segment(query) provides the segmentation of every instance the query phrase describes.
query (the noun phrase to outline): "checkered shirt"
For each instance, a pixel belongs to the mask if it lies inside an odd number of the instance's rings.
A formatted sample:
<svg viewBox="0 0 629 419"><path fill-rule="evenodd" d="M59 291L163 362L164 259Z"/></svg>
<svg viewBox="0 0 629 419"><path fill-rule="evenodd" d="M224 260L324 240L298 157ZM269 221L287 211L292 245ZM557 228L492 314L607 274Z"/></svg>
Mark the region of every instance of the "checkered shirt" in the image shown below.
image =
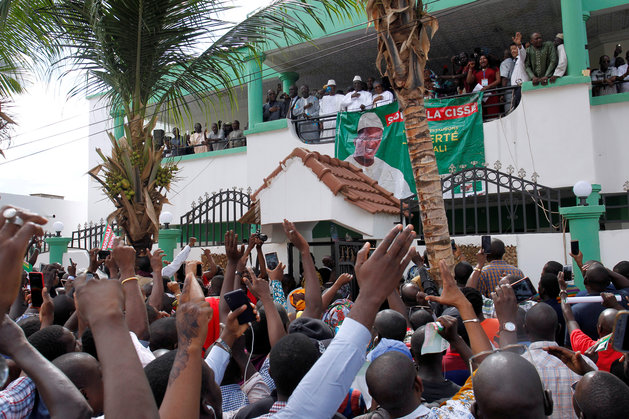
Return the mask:
<svg viewBox="0 0 629 419"><path fill-rule="evenodd" d="M533 343L529 346L530 360L537 369L546 389L551 391L553 402L553 414L549 417L554 418L576 418L573 407L572 400L573 391L570 386L581 379L579 375L570 370L564 363L554 356L547 353L542 348L548 346L559 346L555 341L538 341ZM596 366L587 357L583 357L587 362L597 370ZM528 357L528 353L523 356Z"/></svg>
<svg viewBox="0 0 629 419"><path fill-rule="evenodd" d="M20 419L28 416L31 412L33 408L36 395L36 388L34 383L29 377L21 377L9 384L6 389L0 392L0 418L5 419Z"/></svg>
<svg viewBox="0 0 629 419"><path fill-rule="evenodd" d="M260 366L259 372L262 377L262 378L269 388L270 392L276 389L276 386L274 381L271 377L269 373L269 368L270 364L269 357L267 356L264 362L261 367Z"/></svg>
<svg viewBox="0 0 629 419"><path fill-rule="evenodd" d="M223 412L228 412L237 410L249 404L249 400L238 384L228 384L220 387L222 395L222 408Z"/></svg>
<svg viewBox="0 0 629 419"><path fill-rule="evenodd" d="M280 411L281 410L287 405L287 402L283 401L276 401L272 406L269 411L268 414L261 416L255 419L264 419L269 418Z"/></svg>
<svg viewBox="0 0 629 419"><path fill-rule="evenodd" d="M508 275L516 275L520 278L524 277L523 271L514 266L509 264L505 261L501 260L494 260L483 268L479 281L479 291L486 297L490 297L491 292L493 292L501 279Z"/></svg>

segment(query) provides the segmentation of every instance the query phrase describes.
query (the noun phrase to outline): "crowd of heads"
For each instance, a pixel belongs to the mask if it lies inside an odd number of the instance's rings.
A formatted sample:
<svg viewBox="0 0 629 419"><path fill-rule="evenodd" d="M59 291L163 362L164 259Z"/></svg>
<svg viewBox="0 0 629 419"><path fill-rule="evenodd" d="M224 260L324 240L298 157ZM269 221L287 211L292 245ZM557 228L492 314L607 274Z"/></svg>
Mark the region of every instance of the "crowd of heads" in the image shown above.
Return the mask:
<svg viewBox="0 0 629 419"><path fill-rule="evenodd" d="M210 417L365 417L467 417L504 418L580 417L623 418L629 408L629 363L614 343L618 313L625 309L629 292L629 261L620 262L610 270L599 261L583 261L582 253L570 254L584 279L584 290L574 289L566 267L557 261L546 261L536 288L526 299L516 298L516 286L523 281L524 272L507 262L509 250L501 240L494 238L488 249L478 251L475 261L465 261L457 247L454 252L457 262L451 269L444 260L429 262L418 254L413 244L415 236L412 227L395 226L373 251L367 242L356 255L354 275L339 272L333 257L322 257L319 269L308 244L292 222L284 221L284 233L300 254L301 266L297 278L287 274L283 263L268 269L261 234L253 234L245 247L231 230L225 236L225 249L203 249L202 260L187 260L194 238L169 265L160 249L139 251L118 241L106 259L99 259L97 249L90 251L89 267L47 265L41 270L45 289L38 291L32 276L22 274L27 256L32 263L37 259L29 249L30 236L40 234L45 219L21 210L15 215L3 208L0 215L0 258L7 272L0 282L5 315L0 326L0 351L7 359L9 375L0 392L0 413L26 417L35 410L46 417L137 416ZM573 292L603 300L571 305L567 299ZM238 320L250 310L251 318Z"/></svg>

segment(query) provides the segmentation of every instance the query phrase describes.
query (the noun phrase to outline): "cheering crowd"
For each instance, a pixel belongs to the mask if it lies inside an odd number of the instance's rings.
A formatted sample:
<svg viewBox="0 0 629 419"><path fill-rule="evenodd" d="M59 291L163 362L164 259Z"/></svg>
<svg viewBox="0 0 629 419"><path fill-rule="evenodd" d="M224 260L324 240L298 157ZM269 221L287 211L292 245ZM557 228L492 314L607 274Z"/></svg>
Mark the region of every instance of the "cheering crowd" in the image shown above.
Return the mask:
<svg viewBox="0 0 629 419"><path fill-rule="evenodd" d="M491 248L478 254L476 267L461 260L452 274L444 260L429 265L415 250L413 226L394 226L374 251L367 242L356 256L355 275L337 274L330 258L317 270L308 243L291 222L284 220L284 233L301 255L301 283L291 285L281 262L271 269L265 265L262 236L254 234L245 248L231 230L225 236L225 260L205 249L202 261L186 261L194 239L166 266L161 249L139 251L118 241L109 255L100 260L97 250L90 252L90 266L83 271L73 263L66 272L58 263L44 266L41 304L36 300L35 274L24 274L24 259L33 236L41 236L46 218L6 206L0 210L0 303L5 314L0 327L0 348L8 375L0 392L0 416L4 418L48 417L173 418L282 418L482 418L622 418L629 412L629 361L608 344L614 333L614 319L623 307L629 282L628 262L620 262L612 271L596 261L583 262L581 253L574 255L585 277L586 295L603 297L603 302L568 305L566 298L572 291L556 261L545 264L536 296L520 302L513 291L524 273L504 260L505 246L499 239L491 240ZM346 285L355 279L360 290L352 300ZM247 265L255 250L257 267ZM440 284L434 279L438 267Z"/></svg>

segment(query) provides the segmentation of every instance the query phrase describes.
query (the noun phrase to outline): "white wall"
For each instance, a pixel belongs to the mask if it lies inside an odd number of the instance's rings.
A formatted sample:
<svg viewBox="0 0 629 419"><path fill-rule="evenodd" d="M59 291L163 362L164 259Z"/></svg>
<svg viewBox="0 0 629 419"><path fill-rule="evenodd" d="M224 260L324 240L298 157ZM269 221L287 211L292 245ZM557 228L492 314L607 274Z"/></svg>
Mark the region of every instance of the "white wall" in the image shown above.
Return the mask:
<svg viewBox="0 0 629 419"><path fill-rule="evenodd" d="M603 105L593 106L591 110L593 125L593 141L595 153L596 174L595 178L602 186L602 193L623 192L623 184L629 180L629 166L626 161L629 153L627 118L629 114L629 101Z"/></svg>
<svg viewBox="0 0 629 419"><path fill-rule="evenodd" d="M2 193L0 196L0 207L6 205L12 205L17 207L26 209L45 217L50 221L44 226L44 230L49 232L54 233L53 226L54 222L59 221L64 222L63 236L70 237L73 230L75 230L79 223L83 224L86 220L87 214L87 203L62 199L47 198L24 195L8 194Z"/></svg>

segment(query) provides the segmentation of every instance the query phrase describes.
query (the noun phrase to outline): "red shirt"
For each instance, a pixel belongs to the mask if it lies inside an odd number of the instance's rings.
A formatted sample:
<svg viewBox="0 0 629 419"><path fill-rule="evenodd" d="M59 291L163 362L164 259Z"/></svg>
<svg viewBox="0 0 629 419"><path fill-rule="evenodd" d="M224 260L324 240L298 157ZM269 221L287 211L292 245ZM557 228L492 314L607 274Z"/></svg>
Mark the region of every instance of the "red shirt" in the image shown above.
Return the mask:
<svg viewBox="0 0 629 419"><path fill-rule="evenodd" d="M208 333L203 348L206 352L208 348L217 340L220 335L221 329L220 331L219 307L220 297L208 297L204 299L210 304L213 311L213 315L208 324Z"/></svg>
<svg viewBox="0 0 629 419"><path fill-rule="evenodd" d="M579 351L582 353L597 343L597 341L592 340L589 336L578 329L571 332L570 339L571 345L574 351ZM621 357L622 353L616 351L609 346L606 350L598 352L598 361L595 363L600 370L609 372L613 362Z"/></svg>

